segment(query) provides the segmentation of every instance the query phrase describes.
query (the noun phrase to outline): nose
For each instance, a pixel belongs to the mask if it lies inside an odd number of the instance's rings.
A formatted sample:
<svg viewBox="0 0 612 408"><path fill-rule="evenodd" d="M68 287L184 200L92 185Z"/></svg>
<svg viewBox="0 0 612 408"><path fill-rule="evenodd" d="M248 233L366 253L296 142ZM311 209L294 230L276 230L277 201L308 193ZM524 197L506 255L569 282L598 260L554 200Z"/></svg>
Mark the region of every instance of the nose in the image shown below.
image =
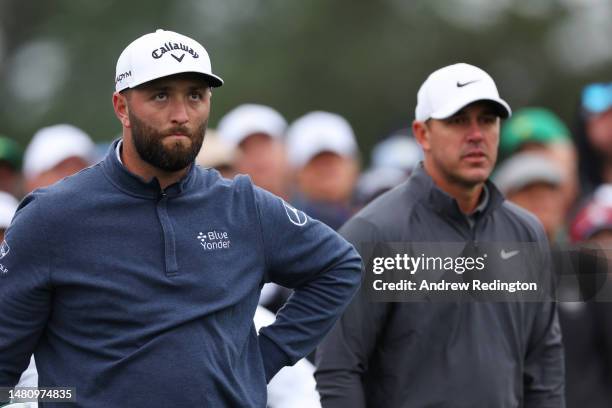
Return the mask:
<svg viewBox="0 0 612 408"><path fill-rule="evenodd" d="M478 142L482 140L484 136L482 127L477 118L471 118L470 121L468 135L468 141L473 142Z"/></svg>
<svg viewBox="0 0 612 408"><path fill-rule="evenodd" d="M189 120L188 109L186 101L180 100L176 100L171 104L170 117L173 124L177 124L181 125L187 123Z"/></svg>

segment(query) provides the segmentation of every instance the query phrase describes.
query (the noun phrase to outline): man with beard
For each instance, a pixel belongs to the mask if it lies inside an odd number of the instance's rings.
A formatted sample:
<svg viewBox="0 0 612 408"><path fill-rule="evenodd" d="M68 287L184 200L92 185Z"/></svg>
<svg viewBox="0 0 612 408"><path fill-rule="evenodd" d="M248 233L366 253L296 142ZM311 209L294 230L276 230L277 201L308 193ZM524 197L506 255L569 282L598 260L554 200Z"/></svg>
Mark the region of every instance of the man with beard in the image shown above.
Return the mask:
<svg viewBox="0 0 612 408"><path fill-rule="evenodd" d="M394 296L391 303L383 292L374 292L371 278L373 269L366 269L364 284L342 317L318 349L316 378L323 408L403 407L563 407L563 351L555 303L530 301L535 298L517 297L512 301L499 302L500 296L465 291L464 296L455 296L453 292L421 292L422 296ZM533 215L508 202L488 179L496 161L501 119L512 114L507 103L500 98L494 80L484 71L469 64L455 64L434 71L419 88L412 130L424 153L424 159L406 182L379 197L348 221L340 230L343 235L360 246L366 266L375 247L401 243L403 248L435 248L427 254L436 256L445 251L457 261L481 256L487 267L474 274L457 269L441 276L450 279L472 276L482 280L495 276L510 282L523 275L546 283L550 257L544 229ZM422 267L413 277L437 284L440 274ZM386 265L391 276L413 276L403 270L396 274ZM549 299L550 291L542 295L534 300Z"/></svg>
<svg viewBox="0 0 612 408"><path fill-rule="evenodd" d="M134 40L119 56L113 106L123 128L123 137L114 143L105 160L48 188L37 190L24 199L1 247L0 306L0 387L13 387L34 352L39 374L39 388L70 387L77 407L137 407L202 406L215 407L266 407L266 384L283 366L292 364L313 350L335 321L359 285L361 263L353 247L326 226L292 207L279 198L252 185L248 177L238 176L232 181L221 178L216 171L193 165L204 138L210 107L212 87L222 86L222 80L212 73L207 51L195 40L173 32L160 30ZM295 290L273 324L256 332L253 318L263 283L276 282Z"/></svg>

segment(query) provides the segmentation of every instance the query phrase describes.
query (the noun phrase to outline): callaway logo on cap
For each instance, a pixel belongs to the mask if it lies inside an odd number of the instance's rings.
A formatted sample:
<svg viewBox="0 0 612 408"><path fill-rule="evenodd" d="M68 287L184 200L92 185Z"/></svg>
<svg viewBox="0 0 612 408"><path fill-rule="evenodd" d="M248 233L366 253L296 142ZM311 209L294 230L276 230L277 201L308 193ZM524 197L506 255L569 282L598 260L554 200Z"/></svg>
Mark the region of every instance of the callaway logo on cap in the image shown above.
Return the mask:
<svg viewBox="0 0 612 408"><path fill-rule="evenodd" d="M458 63L434 71L424 82L417 93L417 106L415 112L416 121L424 121L430 119L443 119L451 116L464 107L471 103L482 100L494 102L498 106L501 117L506 118L511 115L511 110L508 104L499 97L499 93L493 80L485 71L475 66L463 63Z"/></svg>
<svg viewBox="0 0 612 408"><path fill-rule="evenodd" d="M223 84L223 80L212 73L210 58L207 52L201 44L190 38L175 32L158 29L153 33L144 35L134 41L125 48L117 60L115 83L116 91L119 92L127 88L132 88L155 79L179 73L193 72L203 74L212 87L218 87Z"/></svg>

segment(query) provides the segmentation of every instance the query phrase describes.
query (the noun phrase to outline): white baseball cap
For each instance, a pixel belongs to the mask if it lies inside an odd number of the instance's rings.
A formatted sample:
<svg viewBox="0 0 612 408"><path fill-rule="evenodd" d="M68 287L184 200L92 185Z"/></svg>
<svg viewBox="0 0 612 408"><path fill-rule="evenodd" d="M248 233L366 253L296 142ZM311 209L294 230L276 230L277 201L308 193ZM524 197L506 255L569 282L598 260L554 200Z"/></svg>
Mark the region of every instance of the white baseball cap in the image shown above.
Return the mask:
<svg viewBox="0 0 612 408"><path fill-rule="evenodd" d="M558 187L564 182L563 169L552 159L541 153L531 152L523 152L512 156L503 162L493 175L493 181L503 194L508 194L512 192L518 191L534 183L543 183Z"/></svg>
<svg viewBox="0 0 612 408"><path fill-rule="evenodd" d="M203 74L213 88L223 85L223 80L212 73L210 58L204 47L196 41L188 37L175 32L159 29L154 32L142 36L130 43L123 51L117 60L115 83L116 91L119 92L127 88L132 88L155 79L179 73L193 72Z"/></svg>
<svg viewBox="0 0 612 408"><path fill-rule="evenodd" d="M72 157L78 157L91 164L93 162L95 154L95 145L89 136L80 129L68 124L60 124L46 127L45 127L36 132L26 149L24 156L23 170L26 178L32 178L46 171L51 169L66 159Z"/></svg>
<svg viewBox="0 0 612 408"><path fill-rule="evenodd" d="M448 118L467 105L480 100L492 101L499 106L501 117L506 118L511 116L511 110L508 104L500 98L495 82L485 71L475 66L464 63L460 63L444 67L433 72L429 76L421 86L417 94L417 104L415 112L416 121L424 121L431 118L436 119Z"/></svg>
<svg viewBox="0 0 612 408"><path fill-rule="evenodd" d="M320 153L326 152L330 152L347 157L356 157L358 153L358 148L353 130L348 122L342 117L336 114L320 111L314 111L303 116L292 123L287 132L287 145L289 162L296 168L300 168L307 164L310 160Z"/></svg>
<svg viewBox="0 0 612 408"><path fill-rule="evenodd" d="M217 131L221 139L233 146L239 145L245 139L252 134L262 133L274 138L281 139L287 127L287 123L281 114L272 108L267 106L256 104L244 104L235 108L223 116L218 125Z"/></svg>
<svg viewBox="0 0 612 408"><path fill-rule="evenodd" d="M12 218L18 207L18 202L16 198L6 192L0 191L0 229L7 229L11 222Z"/></svg>
<svg viewBox="0 0 612 408"><path fill-rule="evenodd" d="M214 168L225 165L234 165L237 155L236 149L234 148L226 142L219 138L218 133L213 129L208 128L206 132L202 147L195 160L197 165L208 168L209 167Z"/></svg>
<svg viewBox="0 0 612 408"><path fill-rule="evenodd" d="M380 142L373 147L371 155L371 166L374 168L379 167L394 168L410 172L414 169L423 158L422 148L413 137L403 134L396 134Z"/></svg>

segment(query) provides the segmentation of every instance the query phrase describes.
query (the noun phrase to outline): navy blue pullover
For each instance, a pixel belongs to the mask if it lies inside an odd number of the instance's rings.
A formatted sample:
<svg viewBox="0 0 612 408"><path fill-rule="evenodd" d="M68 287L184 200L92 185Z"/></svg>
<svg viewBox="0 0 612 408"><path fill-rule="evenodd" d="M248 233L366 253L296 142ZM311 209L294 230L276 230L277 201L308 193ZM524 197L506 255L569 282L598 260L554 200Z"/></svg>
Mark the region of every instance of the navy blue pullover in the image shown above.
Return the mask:
<svg viewBox="0 0 612 408"><path fill-rule="evenodd" d="M77 407L266 407L266 382L283 366L292 364L315 348L351 299L360 282L361 260L352 246L325 225L292 208L281 199L252 185L247 176L239 176L232 181L221 178L216 171L193 166L182 180L162 191L156 179L146 182L129 172L114 155L116 141L103 161L52 186L35 192L23 200L3 243L0 260L0 386L14 386L33 352L36 360L40 387L76 387ZM296 290L272 325L262 329L257 336L252 320L263 283L272 281Z"/></svg>

